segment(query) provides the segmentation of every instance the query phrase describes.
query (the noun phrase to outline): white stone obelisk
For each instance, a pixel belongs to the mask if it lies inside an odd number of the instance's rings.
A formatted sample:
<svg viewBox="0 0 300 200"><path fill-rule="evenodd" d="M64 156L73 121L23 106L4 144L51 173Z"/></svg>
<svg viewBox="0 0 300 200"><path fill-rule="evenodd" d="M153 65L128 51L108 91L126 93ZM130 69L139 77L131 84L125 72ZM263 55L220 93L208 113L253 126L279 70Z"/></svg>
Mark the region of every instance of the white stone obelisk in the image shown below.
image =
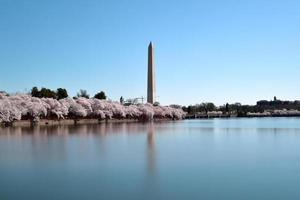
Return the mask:
<svg viewBox="0 0 300 200"><path fill-rule="evenodd" d="M154 54L154 47L152 43L151 41L148 47L148 78L147 95L147 102L152 104L155 102L156 92L156 88L155 71Z"/></svg>

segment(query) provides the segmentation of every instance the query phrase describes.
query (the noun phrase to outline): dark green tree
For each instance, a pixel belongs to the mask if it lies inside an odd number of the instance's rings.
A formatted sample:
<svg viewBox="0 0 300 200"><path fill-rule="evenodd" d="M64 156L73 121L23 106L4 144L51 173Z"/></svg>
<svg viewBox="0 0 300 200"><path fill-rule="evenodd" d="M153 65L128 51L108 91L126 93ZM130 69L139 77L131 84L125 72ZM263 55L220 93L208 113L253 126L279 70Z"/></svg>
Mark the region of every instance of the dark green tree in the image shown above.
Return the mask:
<svg viewBox="0 0 300 200"><path fill-rule="evenodd" d="M226 113L230 112L229 111L229 105L230 104L226 103L225 110Z"/></svg>
<svg viewBox="0 0 300 200"><path fill-rule="evenodd" d="M94 98L101 99L101 100L105 100L107 98L105 94L106 93L102 91L100 92L96 94L95 94Z"/></svg>
<svg viewBox="0 0 300 200"><path fill-rule="evenodd" d="M184 112L188 112L188 108L185 106L183 106L182 109Z"/></svg>
<svg viewBox="0 0 300 200"><path fill-rule="evenodd" d="M89 98L89 95L86 90L81 89L79 92L78 94L77 92L77 97L80 97Z"/></svg>
<svg viewBox="0 0 300 200"><path fill-rule="evenodd" d="M58 88L56 92L57 99L59 100L60 99L67 98L68 96L67 90L62 88Z"/></svg>
<svg viewBox="0 0 300 200"><path fill-rule="evenodd" d="M213 103L209 102L204 104L206 104L206 107L207 111L215 111L216 109L216 107Z"/></svg>
<svg viewBox="0 0 300 200"><path fill-rule="evenodd" d="M197 106L189 105L187 108L187 112L190 114L195 114L197 112L196 107Z"/></svg>
<svg viewBox="0 0 300 200"><path fill-rule="evenodd" d="M51 89L43 88L40 90L40 97L43 98L43 97L46 98L56 98L56 94L55 91L49 90Z"/></svg>
<svg viewBox="0 0 300 200"><path fill-rule="evenodd" d="M124 99L122 95L120 98L120 104L124 104Z"/></svg>
<svg viewBox="0 0 300 200"><path fill-rule="evenodd" d="M36 97L40 98L41 96L40 97L40 92L38 88L37 87L33 87L31 90L31 95L32 97Z"/></svg>

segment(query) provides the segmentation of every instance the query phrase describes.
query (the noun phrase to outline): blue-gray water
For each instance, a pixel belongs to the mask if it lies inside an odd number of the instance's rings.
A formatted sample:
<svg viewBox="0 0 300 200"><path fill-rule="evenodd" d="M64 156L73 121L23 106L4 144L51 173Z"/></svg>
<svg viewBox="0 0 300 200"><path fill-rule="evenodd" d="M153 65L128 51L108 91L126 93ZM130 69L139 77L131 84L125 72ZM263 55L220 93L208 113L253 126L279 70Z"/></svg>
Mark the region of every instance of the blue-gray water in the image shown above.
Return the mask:
<svg viewBox="0 0 300 200"><path fill-rule="evenodd" d="M300 199L300 118L255 118L251 119L227 119L193 120L152 123L130 123L26 128L0 128L0 200L21 199L32 200L65 199L120 199L124 200L145 199L236 199L240 200L245 199Z"/></svg>

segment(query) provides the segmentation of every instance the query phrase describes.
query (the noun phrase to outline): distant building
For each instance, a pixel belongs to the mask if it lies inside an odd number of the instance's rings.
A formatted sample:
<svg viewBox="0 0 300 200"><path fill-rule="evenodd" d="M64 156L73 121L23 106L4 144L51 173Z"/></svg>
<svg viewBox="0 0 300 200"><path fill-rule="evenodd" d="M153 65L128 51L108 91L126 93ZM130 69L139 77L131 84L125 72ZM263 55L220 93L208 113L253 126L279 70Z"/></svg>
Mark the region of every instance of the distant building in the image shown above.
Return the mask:
<svg viewBox="0 0 300 200"><path fill-rule="evenodd" d="M9 95L8 93L4 91L0 91L1 94L6 96L10 96Z"/></svg>
<svg viewBox="0 0 300 200"><path fill-rule="evenodd" d="M295 109L299 107L300 105L300 101L287 101L279 100L275 97L273 98L275 99L270 101L264 100L257 101L257 103L256 105L260 107L272 109L276 108L277 109Z"/></svg>
<svg viewBox="0 0 300 200"><path fill-rule="evenodd" d="M144 97L139 97L135 98L125 99L127 100L123 102L123 105L127 106L132 105L136 105L145 103L144 102Z"/></svg>
<svg viewBox="0 0 300 200"><path fill-rule="evenodd" d="M257 106L268 106L269 105L269 101L265 100L259 100L261 101L257 101Z"/></svg>

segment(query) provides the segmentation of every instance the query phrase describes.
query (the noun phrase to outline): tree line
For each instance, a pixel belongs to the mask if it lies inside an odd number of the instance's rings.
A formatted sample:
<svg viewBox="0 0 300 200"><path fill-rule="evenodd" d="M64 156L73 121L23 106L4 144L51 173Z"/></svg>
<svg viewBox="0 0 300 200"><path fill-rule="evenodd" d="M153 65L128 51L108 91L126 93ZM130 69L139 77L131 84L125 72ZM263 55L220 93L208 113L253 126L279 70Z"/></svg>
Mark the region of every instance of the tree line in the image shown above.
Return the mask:
<svg viewBox="0 0 300 200"><path fill-rule="evenodd" d="M59 88L56 90L52 90L48 88L43 87L40 89L36 88L38 87L33 87L30 93L32 97L43 98L51 98L59 100L62 99L69 97L67 90L63 88ZM90 98L90 96L87 92L86 90L81 89L74 98L75 99L81 97L88 98L86 99ZM106 100L107 98L107 97L104 91L100 91L94 95L94 98L102 100Z"/></svg>
<svg viewBox="0 0 300 200"><path fill-rule="evenodd" d="M249 112L255 112L259 113L264 111L264 108L254 105L242 105L241 103L237 103L231 104L227 103L224 105L218 107L213 104L215 103L207 102L205 103L197 104L195 105L183 106L182 109L189 114L206 113L214 111L220 111L224 114L235 114L239 116L247 116L245 115Z"/></svg>
<svg viewBox="0 0 300 200"><path fill-rule="evenodd" d="M241 117L246 116L247 116L247 113L262 113L266 111L282 110L286 109L287 110L296 110L300 111L300 101L284 101L278 100L274 97L274 101L268 101L264 100L258 101L256 105L243 105L240 103L235 103L231 104L227 103L221 106L216 107L213 103L209 102L194 105L184 106L183 105L182 109L189 114L193 115L194 114L203 113L207 114L209 112L216 111L220 111L224 114L233 114Z"/></svg>

